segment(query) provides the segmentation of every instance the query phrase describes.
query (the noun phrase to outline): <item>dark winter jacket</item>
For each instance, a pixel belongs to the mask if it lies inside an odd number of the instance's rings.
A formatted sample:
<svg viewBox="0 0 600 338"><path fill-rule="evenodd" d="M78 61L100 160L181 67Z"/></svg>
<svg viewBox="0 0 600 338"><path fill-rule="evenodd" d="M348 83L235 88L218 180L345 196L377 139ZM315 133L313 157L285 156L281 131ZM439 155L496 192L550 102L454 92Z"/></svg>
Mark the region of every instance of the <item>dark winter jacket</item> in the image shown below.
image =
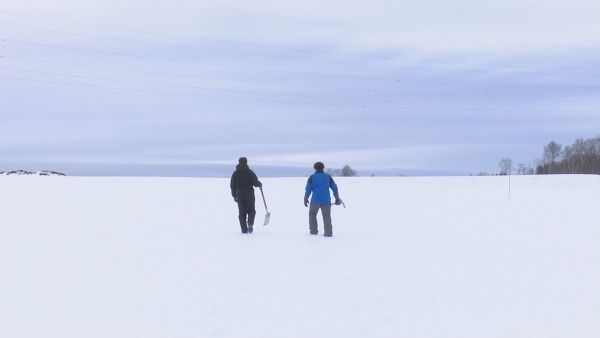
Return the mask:
<svg viewBox="0 0 600 338"><path fill-rule="evenodd" d="M306 200L312 193L311 204L318 204L331 205L331 199L329 189L333 190L334 198L339 199L338 188L332 177L321 170L319 170L309 177L306 185L305 194Z"/></svg>
<svg viewBox="0 0 600 338"><path fill-rule="evenodd" d="M235 171L232 175L230 183L231 193L234 198L247 195L253 195L254 191L253 187L261 187L262 183L258 179L255 173L245 164L238 164Z"/></svg>

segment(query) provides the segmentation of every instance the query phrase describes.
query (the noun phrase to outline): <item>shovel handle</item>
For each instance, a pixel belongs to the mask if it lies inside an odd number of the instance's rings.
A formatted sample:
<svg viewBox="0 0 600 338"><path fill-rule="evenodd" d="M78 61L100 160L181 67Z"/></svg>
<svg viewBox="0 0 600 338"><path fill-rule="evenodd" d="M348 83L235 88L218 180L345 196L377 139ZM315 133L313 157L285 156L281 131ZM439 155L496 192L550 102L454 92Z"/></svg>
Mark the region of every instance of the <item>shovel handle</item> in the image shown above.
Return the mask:
<svg viewBox="0 0 600 338"><path fill-rule="evenodd" d="M264 195L263 190L261 185L259 188L260 190L264 205L267 212L268 214L268 209Z"/></svg>

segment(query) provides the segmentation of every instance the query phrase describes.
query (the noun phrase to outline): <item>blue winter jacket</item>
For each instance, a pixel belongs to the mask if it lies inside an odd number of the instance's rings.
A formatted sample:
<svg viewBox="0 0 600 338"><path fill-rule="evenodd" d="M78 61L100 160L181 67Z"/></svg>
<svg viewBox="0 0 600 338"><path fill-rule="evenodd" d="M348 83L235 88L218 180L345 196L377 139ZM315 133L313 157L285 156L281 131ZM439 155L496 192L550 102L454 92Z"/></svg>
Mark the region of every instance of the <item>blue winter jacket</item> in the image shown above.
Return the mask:
<svg viewBox="0 0 600 338"><path fill-rule="evenodd" d="M311 204L318 204L331 205L331 200L329 189L332 190L335 198L339 198L338 188L332 177L321 170L319 170L309 177L306 185L305 194L305 198L308 198L312 192Z"/></svg>

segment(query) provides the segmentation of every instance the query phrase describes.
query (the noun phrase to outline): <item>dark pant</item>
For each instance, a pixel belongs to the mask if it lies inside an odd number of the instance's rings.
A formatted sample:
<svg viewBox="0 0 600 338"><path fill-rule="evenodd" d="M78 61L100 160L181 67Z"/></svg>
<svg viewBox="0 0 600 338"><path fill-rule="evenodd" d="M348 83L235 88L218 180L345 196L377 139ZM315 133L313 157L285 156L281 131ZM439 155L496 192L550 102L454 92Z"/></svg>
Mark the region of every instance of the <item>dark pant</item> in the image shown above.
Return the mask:
<svg viewBox="0 0 600 338"><path fill-rule="evenodd" d="M311 234L317 234L318 232L317 214L320 208L322 214L324 225L324 236L331 236L332 234L331 208L331 205L321 204L310 204L309 213L309 226Z"/></svg>
<svg viewBox="0 0 600 338"><path fill-rule="evenodd" d="M253 226L256 213L255 206L255 198L253 193L248 193L244 194L238 194L237 199L238 199L239 219L241 230L244 233L248 232L248 226Z"/></svg>

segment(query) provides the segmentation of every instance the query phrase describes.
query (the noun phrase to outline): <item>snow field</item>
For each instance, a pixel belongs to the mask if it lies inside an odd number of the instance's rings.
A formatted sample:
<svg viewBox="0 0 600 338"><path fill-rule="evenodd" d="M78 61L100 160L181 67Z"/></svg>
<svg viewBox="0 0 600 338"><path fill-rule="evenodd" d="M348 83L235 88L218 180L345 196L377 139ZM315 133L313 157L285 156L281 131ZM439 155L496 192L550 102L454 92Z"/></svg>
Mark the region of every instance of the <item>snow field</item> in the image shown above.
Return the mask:
<svg viewBox="0 0 600 338"><path fill-rule="evenodd" d="M237 208L230 195L227 179L175 178L4 177L0 178L0 337L461 337L599 337L597 320L600 316L600 236L597 201L600 191L600 176L513 176L510 203L506 177L335 178L348 209L333 207L334 238L308 235L307 210L302 203L306 178L261 178L271 214L271 225L263 227L264 208L257 189L257 220L254 234L241 235L237 221Z"/></svg>

